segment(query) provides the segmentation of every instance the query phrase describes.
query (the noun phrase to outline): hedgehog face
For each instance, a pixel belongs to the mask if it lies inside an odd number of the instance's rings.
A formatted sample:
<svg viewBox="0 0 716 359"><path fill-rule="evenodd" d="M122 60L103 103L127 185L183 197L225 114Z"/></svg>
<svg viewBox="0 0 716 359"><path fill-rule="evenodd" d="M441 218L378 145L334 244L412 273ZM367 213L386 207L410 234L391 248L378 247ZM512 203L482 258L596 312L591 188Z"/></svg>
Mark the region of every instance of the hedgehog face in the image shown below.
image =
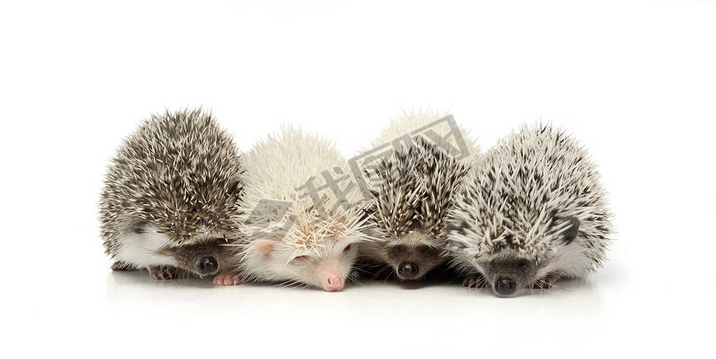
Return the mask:
<svg viewBox="0 0 716 359"><path fill-rule="evenodd" d="M306 251L297 251L295 246L284 241L263 239L252 242L253 247L260 256L255 256L253 264L258 264L260 268L256 271L264 271L261 275L277 281L301 284L321 288L327 291L338 291L342 290L356 259L358 251L357 247L348 241L332 241L319 248Z"/></svg>
<svg viewBox="0 0 716 359"><path fill-rule="evenodd" d="M485 285L493 290L496 295L503 297L509 297L515 295L525 288L532 286L537 282L536 277L538 270L538 261L532 258L528 258L515 253L502 253L495 257L480 259L476 260L476 266L479 270L485 281Z"/></svg>
<svg viewBox="0 0 716 359"><path fill-rule="evenodd" d="M395 240L385 240L365 243L365 251L370 257L388 265L394 270L400 280L418 280L422 278L434 268L445 261L443 254L444 249L437 245L435 239L424 234L410 233L403 238Z"/></svg>
<svg viewBox="0 0 716 359"><path fill-rule="evenodd" d="M196 244L185 245L174 247L163 248L156 253L158 254L172 258L176 267L192 272L201 277L214 275L227 266L227 252L223 245L228 241L223 237L218 238L214 237L208 237L197 240Z"/></svg>
<svg viewBox="0 0 716 359"><path fill-rule="evenodd" d="M228 266L229 250L223 245L227 243L226 237L222 234L205 232L200 234L186 234L180 241L154 225L138 221L134 221L129 224L121 236L115 257L119 261L139 267L168 266L178 268L197 275L201 277L215 274Z"/></svg>
<svg viewBox="0 0 716 359"><path fill-rule="evenodd" d="M549 247L545 250L528 252L521 246L514 245L518 243L526 243L525 239L515 238L513 234L499 236L490 241L493 245L474 254L467 254L470 262L482 278L479 278L478 283L493 290L495 294L501 297L509 297L514 296L527 289L540 288L540 289L549 288L556 279L567 273L559 272L564 266L564 261L577 255L581 250L581 245L574 241L578 234L580 222L576 217L570 217L556 222L560 223L551 230L541 242L547 243ZM463 249L464 253L469 250Z"/></svg>

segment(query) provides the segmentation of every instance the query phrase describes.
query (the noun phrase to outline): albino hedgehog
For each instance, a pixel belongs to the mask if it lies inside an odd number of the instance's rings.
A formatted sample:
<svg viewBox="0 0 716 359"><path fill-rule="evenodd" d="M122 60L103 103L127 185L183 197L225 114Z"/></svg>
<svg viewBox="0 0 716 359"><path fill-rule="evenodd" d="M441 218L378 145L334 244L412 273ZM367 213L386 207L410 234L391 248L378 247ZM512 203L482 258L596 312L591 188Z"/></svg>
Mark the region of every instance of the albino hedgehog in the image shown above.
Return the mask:
<svg viewBox="0 0 716 359"><path fill-rule="evenodd" d="M520 131L502 140L486 154L474 177L468 180L466 190L458 199L456 209L451 213L448 248L453 258L453 265L468 277L465 284L471 286L489 286L498 296L512 296L527 288L548 288L559 278L581 278L601 265L612 230L605 194L599 181L599 174L584 148L562 131L540 124L532 127L523 126Z"/></svg>
<svg viewBox="0 0 716 359"><path fill-rule="evenodd" d="M106 251L116 262L111 266L115 270L130 270L147 268L154 279L171 279L191 273L201 276L214 275L227 266L228 248L223 246L239 232L237 221L240 209L237 202L242 190L242 170L237 149L230 135L220 128L211 115L199 109L153 115L125 140L109 167L101 194L100 209L101 233Z"/></svg>
<svg viewBox="0 0 716 359"><path fill-rule="evenodd" d="M365 239L360 229L362 225L360 202L362 197L349 172L347 162L327 140L286 127L280 135L259 143L245 156L243 164L246 170L245 185L245 196L241 202L246 214L242 219L242 240L237 246L236 256L239 263L237 270L227 271L213 281L219 285L234 285L244 281L265 281L322 288L327 291L337 291L343 288L355 261L358 249L354 244ZM264 208L262 200L283 201L287 203L283 209L279 206ZM326 183L324 175L346 179L333 184ZM304 186L309 183L318 188L315 196ZM337 194L342 191L343 197Z"/></svg>
<svg viewBox="0 0 716 359"><path fill-rule="evenodd" d="M463 184L465 176L479 156L479 150L473 141L465 139L469 153L461 159L454 158L456 154L447 152L443 140L434 143L420 136L413 138L409 146L398 149L391 155L380 160L376 167L366 171L371 183L369 187L369 200L366 211L368 218L366 233L376 240L363 243L360 250L366 262L385 264L402 280L414 280L422 278L434 268L446 262L445 249L447 218L453 204L455 196ZM444 117L435 111L405 113L372 142L373 146L378 146L407 134ZM441 138L450 131L444 125L433 128ZM447 144L459 149L454 136L447 138ZM460 131L465 136L467 131Z"/></svg>

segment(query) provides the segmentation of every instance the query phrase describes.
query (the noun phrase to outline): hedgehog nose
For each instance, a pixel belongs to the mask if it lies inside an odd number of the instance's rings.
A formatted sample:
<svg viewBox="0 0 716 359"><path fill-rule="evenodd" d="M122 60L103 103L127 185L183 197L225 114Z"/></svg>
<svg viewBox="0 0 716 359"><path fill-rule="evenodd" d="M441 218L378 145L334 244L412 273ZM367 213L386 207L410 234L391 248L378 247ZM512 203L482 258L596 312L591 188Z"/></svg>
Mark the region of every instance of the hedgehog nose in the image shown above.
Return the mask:
<svg viewBox="0 0 716 359"><path fill-rule="evenodd" d="M200 258L196 263L197 271L201 274L208 274L216 272L218 266L218 262L214 257L210 256Z"/></svg>
<svg viewBox="0 0 716 359"><path fill-rule="evenodd" d="M343 289L344 285L343 280L340 276L333 274L331 274L324 279L324 289L328 291L338 291L342 289Z"/></svg>
<svg viewBox="0 0 716 359"><path fill-rule="evenodd" d="M419 272L419 268L417 264L417 263L408 262L406 263L401 263L398 268L398 274L402 277L406 279L414 279L418 276Z"/></svg>
<svg viewBox="0 0 716 359"><path fill-rule="evenodd" d="M514 279L507 277L499 277L495 283L495 291L500 295L505 296L509 296L515 293L517 287L517 283Z"/></svg>

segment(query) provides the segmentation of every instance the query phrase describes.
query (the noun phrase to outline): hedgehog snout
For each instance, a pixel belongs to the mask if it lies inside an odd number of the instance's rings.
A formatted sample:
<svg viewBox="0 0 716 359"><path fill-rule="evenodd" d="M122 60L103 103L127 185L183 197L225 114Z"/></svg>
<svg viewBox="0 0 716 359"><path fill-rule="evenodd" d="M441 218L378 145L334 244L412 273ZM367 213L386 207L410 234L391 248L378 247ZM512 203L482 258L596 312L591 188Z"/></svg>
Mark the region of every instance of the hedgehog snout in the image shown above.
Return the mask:
<svg viewBox="0 0 716 359"><path fill-rule="evenodd" d="M327 291L341 291L345 285L344 274L342 267L343 263L335 260L326 260L318 267L318 278L320 281L322 288Z"/></svg>
<svg viewBox="0 0 716 359"><path fill-rule="evenodd" d="M511 258L506 260L494 260L490 262L489 267L490 277L493 278L493 290L498 296L507 297L514 295L522 285L530 282L530 278L534 275L535 262L522 258Z"/></svg>
<svg viewBox="0 0 716 359"><path fill-rule="evenodd" d="M342 276L339 275L341 274L328 274L324 279L324 281L323 286L326 291L337 291L342 290L344 286L344 282Z"/></svg>
<svg viewBox="0 0 716 359"><path fill-rule="evenodd" d="M516 293L517 285L517 280L508 276L501 276L496 279L494 286L494 289L497 294L501 296L510 296Z"/></svg>
<svg viewBox="0 0 716 359"><path fill-rule="evenodd" d="M195 263L195 271L201 275L207 275L215 273L218 269L219 266L216 258L212 256L203 256L198 259Z"/></svg>
<svg viewBox="0 0 716 359"><path fill-rule="evenodd" d="M420 270L418 264L414 262L404 262L399 264L398 268L398 272L399 276L403 279L417 279L420 275Z"/></svg>

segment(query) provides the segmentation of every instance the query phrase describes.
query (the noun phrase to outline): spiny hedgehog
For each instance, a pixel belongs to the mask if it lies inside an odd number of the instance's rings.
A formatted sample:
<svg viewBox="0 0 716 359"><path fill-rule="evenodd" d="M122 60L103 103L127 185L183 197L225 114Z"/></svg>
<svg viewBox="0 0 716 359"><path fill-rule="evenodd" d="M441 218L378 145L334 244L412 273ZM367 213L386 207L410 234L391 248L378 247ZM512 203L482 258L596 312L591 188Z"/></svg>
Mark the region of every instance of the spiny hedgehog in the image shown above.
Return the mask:
<svg viewBox="0 0 716 359"><path fill-rule="evenodd" d="M191 273L201 276L212 275L228 265L228 249L222 245L237 235L240 209L237 203L242 191L242 171L239 154L231 136L219 127L211 114L198 109L173 112L166 111L163 115L153 115L125 140L110 164L101 194L100 209L101 233L106 251L116 262L111 266L115 270L129 270L147 268L154 279L171 279Z"/></svg>
<svg viewBox="0 0 716 359"><path fill-rule="evenodd" d="M247 214L242 219L242 240L237 247L236 255L240 264L237 272L227 272L216 278L215 283L221 285L231 285L243 281L262 281L279 282L290 285L318 287L328 291L342 290L354 263L358 250L354 244L365 239L360 229L362 224L360 205L362 195L349 175L347 162L329 142L321 138L290 128L284 128L278 137L269 136L265 142L260 142L245 156L243 164L246 170L245 183L245 195L240 204ZM259 209L263 200L286 201L285 221L277 217L284 217L279 208ZM331 182L325 177L349 180ZM316 191L308 191L310 186L315 186Z"/></svg>
<svg viewBox="0 0 716 359"><path fill-rule="evenodd" d="M456 206L450 216L450 228L448 238L448 248L457 269L469 277L464 284L471 286L490 286L498 296L511 296L526 288L548 288L559 278L580 278L600 267L612 232L607 201L599 181L599 174L584 148L561 130L557 130L548 125L539 124L531 127L523 126L519 132L499 141L497 145L486 154L474 177L468 180L465 192L458 197Z"/></svg>
<svg viewBox="0 0 716 359"><path fill-rule="evenodd" d="M369 200L367 206L368 223L365 233L376 240L364 242L361 246L362 255L368 263L375 262L387 264L401 280L413 280L421 278L432 269L446 261L444 244L446 235L447 216L453 205L455 195L461 186L468 170L479 155L479 150L473 141L465 141L472 154L458 160L444 148L445 142L432 143L419 136L412 140L407 148L398 149L390 156L381 160L377 167L367 170L371 183ZM375 146L409 133L442 118L436 111L404 113L400 121L396 121L372 144ZM445 126L433 128L441 137L447 134ZM446 140L456 141L454 136Z"/></svg>

